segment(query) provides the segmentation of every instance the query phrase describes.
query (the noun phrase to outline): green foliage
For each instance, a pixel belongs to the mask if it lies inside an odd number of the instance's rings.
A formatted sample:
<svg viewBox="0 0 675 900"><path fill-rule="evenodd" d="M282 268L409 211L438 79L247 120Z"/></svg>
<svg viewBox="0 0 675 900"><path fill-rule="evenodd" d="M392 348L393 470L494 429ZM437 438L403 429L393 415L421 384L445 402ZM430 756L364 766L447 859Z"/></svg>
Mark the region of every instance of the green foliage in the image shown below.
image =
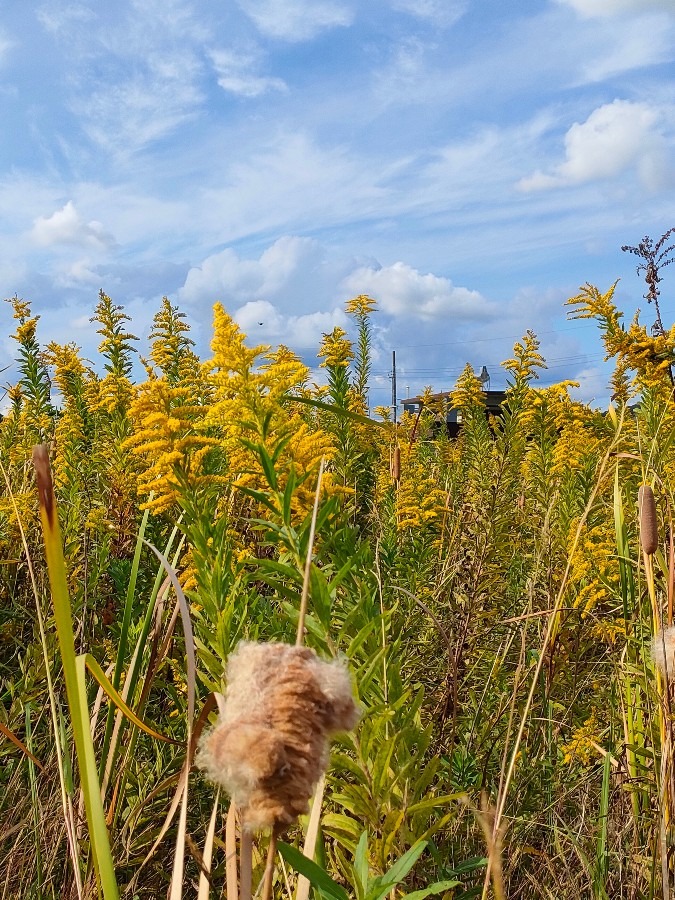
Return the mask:
<svg viewBox="0 0 675 900"><path fill-rule="evenodd" d="M621 328L611 294L588 288L575 301L577 312L597 318L622 370L617 377L641 402L600 413L572 399L570 384L535 386L544 364L536 337L528 331L506 364L507 398L501 416L487 417L481 383L467 366L448 399L461 416L461 433L452 441L442 429L446 409L429 391L419 416L373 424L367 409L374 301L362 296L349 303L356 341L337 329L322 344L326 386L310 388L307 369L287 349L248 348L234 321L218 306L211 363L199 362L183 314L165 298L154 320L146 383L133 383L134 342L123 310L102 293L94 317L102 337L100 377L72 345L40 347L30 306L15 298L18 377L0 428L0 817L3 821L1 880L19 871L19 895L57 897L70 882L86 897L97 895L94 867L108 860L107 876L132 897L157 897L196 881L214 800L212 788L189 768L186 742L212 720L228 657L241 639L294 641L307 576L310 595L303 640L322 657L346 659L362 713L358 728L333 742L315 861L300 854L302 823L281 846L291 890L297 873L309 878L316 895L334 900L480 896L486 876L496 897L662 897L672 839L672 727L663 683L648 649L656 629L672 623L674 550L670 535L675 467L675 406L666 366L671 338ZM29 459L32 443L52 439L51 458L63 545L62 573L70 598L70 624L52 606L37 519L38 500ZM636 491L643 482L655 486L662 540L652 559L641 555L636 520ZM226 878L224 847L214 837L212 891L220 891ZM94 814L91 837L79 827L76 812L83 786ZM255 884L263 870L260 842L255 842ZM175 877L170 874L185 845L191 851ZM147 544L171 561L170 578ZM86 662L96 681L84 684Z"/></svg>

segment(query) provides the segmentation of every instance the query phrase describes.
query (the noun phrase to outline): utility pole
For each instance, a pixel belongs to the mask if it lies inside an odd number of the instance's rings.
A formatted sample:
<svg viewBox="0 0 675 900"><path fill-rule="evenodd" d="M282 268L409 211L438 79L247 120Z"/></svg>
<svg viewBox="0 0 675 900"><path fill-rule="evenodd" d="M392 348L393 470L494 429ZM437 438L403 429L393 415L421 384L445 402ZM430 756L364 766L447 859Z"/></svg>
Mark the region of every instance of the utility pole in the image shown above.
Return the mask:
<svg viewBox="0 0 675 900"><path fill-rule="evenodd" d="M397 424L397 385L396 362L396 353L394 349L392 352L392 372L391 376L392 384L392 402L393 418L394 424Z"/></svg>

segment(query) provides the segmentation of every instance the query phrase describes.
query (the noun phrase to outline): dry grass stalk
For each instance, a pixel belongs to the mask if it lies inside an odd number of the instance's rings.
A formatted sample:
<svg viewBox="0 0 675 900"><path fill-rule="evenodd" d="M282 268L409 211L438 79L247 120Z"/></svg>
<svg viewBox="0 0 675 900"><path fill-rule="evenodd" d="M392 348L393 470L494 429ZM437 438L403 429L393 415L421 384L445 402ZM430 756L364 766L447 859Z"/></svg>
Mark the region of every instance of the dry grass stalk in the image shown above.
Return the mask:
<svg viewBox="0 0 675 900"><path fill-rule="evenodd" d="M506 829L506 823L502 821L497 827L495 820L496 809L490 803L484 790L481 795L481 810L472 810L482 829L486 843L488 860L483 896L485 898L488 885L491 879L495 900L505 900L506 895L504 889L502 865L502 856L503 840Z"/></svg>
<svg viewBox="0 0 675 900"><path fill-rule="evenodd" d="M309 538L309 544L304 573L303 585L298 620L296 639L296 646L302 646L304 642L304 625L305 621L309 595L309 590L315 531L325 462L325 458L322 456L318 475L313 507Z"/></svg>
<svg viewBox="0 0 675 900"><path fill-rule="evenodd" d="M263 877L261 900L271 900L272 895L273 883L274 865L277 848L277 834L275 828L272 832L269 842L265 869Z"/></svg>
<svg viewBox="0 0 675 900"><path fill-rule="evenodd" d="M236 840L237 816L235 804L231 801L226 821L226 837L225 841L226 853L226 896L232 900L237 900L238 894L238 881L237 858Z"/></svg>

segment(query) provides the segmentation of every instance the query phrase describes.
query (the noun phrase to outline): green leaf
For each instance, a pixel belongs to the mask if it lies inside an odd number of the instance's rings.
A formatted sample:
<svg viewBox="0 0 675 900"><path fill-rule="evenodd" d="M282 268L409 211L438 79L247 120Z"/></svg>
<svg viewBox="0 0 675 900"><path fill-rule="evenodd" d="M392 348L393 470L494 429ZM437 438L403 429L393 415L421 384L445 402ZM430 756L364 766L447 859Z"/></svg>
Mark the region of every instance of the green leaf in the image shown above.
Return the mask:
<svg viewBox="0 0 675 900"><path fill-rule="evenodd" d="M454 888L462 886L462 882L455 880L447 880L434 883L425 888L403 895L403 900L422 900L426 897L443 893Z"/></svg>
<svg viewBox="0 0 675 900"><path fill-rule="evenodd" d="M138 727L156 739L183 747L183 743L160 733L147 724L131 709L111 683L94 657L89 653L80 655L76 659L78 669L86 667L105 693L117 708L132 722Z"/></svg>
<svg viewBox="0 0 675 900"><path fill-rule="evenodd" d="M415 864L427 845L427 841L418 841L395 863L391 866L387 873L371 881L369 885L369 890L365 900L381 900L399 883L406 877Z"/></svg>
<svg viewBox="0 0 675 900"><path fill-rule="evenodd" d="M324 895L332 900L349 900L349 896L345 890L329 876L327 872L303 854L296 848L283 842L278 842L278 851L282 858L296 871L307 878L311 884L321 891Z"/></svg>
<svg viewBox="0 0 675 900"><path fill-rule="evenodd" d="M467 795L465 791L461 791L455 793L429 798L411 805L406 809L409 814L432 811L440 807L446 805Z"/></svg>
<svg viewBox="0 0 675 900"><path fill-rule="evenodd" d="M324 403L324 402L305 397L298 397L287 395L287 398L299 403L307 405L333 413L339 417L346 418L359 423L373 426L387 430L391 427L389 423L378 421L336 405Z"/></svg>
<svg viewBox="0 0 675 900"><path fill-rule="evenodd" d="M55 625L60 649L69 711L76 751L93 860L104 900L117 900L119 893L101 795L91 730L84 667L78 667L75 651L74 627L64 559L62 539L53 487L48 444L33 447L33 453L47 566L53 604Z"/></svg>
<svg viewBox="0 0 675 900"><path fill-rule="evenodd" d="M368 849L368 842L367 833L365 830L361 835L355 852L353 868L355 885L359 900L365 896L368 888L369 874Z"/></svg>

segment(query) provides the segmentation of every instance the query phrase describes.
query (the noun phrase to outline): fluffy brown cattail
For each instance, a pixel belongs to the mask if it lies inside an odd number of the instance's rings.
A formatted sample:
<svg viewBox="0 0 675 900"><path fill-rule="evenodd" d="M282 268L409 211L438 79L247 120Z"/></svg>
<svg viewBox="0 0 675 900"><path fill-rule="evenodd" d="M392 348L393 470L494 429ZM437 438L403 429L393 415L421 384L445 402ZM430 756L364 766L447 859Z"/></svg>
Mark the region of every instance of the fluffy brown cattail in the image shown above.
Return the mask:
<svg viewBox="0 0 675 900"><path fill-rule="evenodd" d="M644 485L639 488L638 495L638 504L640 527L640 540L643 551L648 555L652 555L656 552L658 545L658 530L656 506L654 495L651 486Z"/></svg>
<svg viewBox="0 0 675 900"><path fill-rule="evenodd" d="M328 760L328 738L333 732L352 729L358 720L358 710L353 697L349 673L340 662L324 662L310 649L279 643L259 643L242 641L228 660L225 705L216 727L202 739L197 762L211 780L223 785L242 812L244 826L250 830L271 827L280 832L308 811L308 802Z"/></svg>
<svg viewBox="0 0 675 900"><path fill-rule="evenodd" d="M658 632L652 642L652 658L656 666L667 680L675 680L675 627L669 627Z"/></svg>

